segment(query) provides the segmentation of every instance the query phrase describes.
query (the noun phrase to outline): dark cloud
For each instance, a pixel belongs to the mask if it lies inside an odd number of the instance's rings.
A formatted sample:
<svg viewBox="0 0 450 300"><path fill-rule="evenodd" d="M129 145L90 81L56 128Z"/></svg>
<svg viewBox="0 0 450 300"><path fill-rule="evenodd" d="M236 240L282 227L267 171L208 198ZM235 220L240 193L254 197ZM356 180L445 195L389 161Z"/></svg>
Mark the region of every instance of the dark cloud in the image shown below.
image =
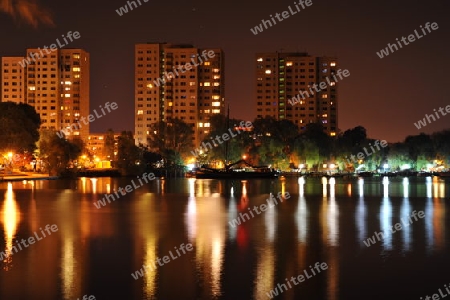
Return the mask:
<svg viewBox="0 0 450 300"><path fill-rule="evenodd" d="M5 13L13 17L19 23L23 22L36 28L40 25L54 26L53 18L50 12L46 9L40 6L36 0L0 0L0 11Z"/></svg>

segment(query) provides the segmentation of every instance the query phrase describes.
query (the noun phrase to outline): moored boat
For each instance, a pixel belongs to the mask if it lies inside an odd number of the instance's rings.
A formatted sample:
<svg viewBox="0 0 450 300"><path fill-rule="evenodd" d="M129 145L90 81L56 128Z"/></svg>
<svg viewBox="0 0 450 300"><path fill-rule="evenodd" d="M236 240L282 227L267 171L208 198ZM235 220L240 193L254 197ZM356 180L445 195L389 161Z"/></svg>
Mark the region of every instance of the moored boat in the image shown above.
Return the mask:
<svg viewBox="0 0 450 300"><path fill-rule="evenodd" d="M229 165L223 169L216 169L212 168L204 167L199 168L193 171L195 178L204 179L240 179L263 178L276 178L279 176L279 172L266 166L253 166L249 164L243 160L237 162ZM241 164L245 164L245 168L235 168Z"/></svg>

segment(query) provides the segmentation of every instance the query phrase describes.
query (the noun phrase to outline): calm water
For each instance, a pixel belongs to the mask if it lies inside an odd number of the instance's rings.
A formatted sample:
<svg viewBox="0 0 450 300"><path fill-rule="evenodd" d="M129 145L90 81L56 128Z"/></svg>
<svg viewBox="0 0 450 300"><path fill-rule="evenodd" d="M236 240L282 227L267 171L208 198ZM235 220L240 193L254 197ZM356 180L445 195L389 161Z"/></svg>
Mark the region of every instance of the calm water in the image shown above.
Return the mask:
<svg viewBox="0 0 450 300"><path fill-rule="evenodd" d="M17 241L38 235L42 239L2 259L0 274L0 299L76 299L91 295L98 299L270 299L268 293L279 284L286 284L286 278L297 277L306 271L310 277L279 294L275 299L345 300L350 299L418 299L437 292L450 282L449 219L446 207L449 203L450 183L436 178L330 180L320 178L234 181L179 179L156 180L99 209L92 204L108 193L130 184L131 178L112 179L108 178L72 180L0 183L0 251L15 245ZM228 223L245 212L251 217L248 209L265 203L270 193L276 194L289 192L290 198L271 206L235 228ZM369 248L362 242L378 231L387 231L402 220L408 225L394 233L387 234ZM169 262L147 270L143 277L136 280L130 275L145 265L150 266L158 258L162 259L169 255ZM58 230L43 238L40 228L56 223ZM310 269L317 262L327 264L328 268L313 276ZM414 211L424 211L424 217L407 223L408 217ZM194 249L183 254L178 247L191 243Z"/></svg>

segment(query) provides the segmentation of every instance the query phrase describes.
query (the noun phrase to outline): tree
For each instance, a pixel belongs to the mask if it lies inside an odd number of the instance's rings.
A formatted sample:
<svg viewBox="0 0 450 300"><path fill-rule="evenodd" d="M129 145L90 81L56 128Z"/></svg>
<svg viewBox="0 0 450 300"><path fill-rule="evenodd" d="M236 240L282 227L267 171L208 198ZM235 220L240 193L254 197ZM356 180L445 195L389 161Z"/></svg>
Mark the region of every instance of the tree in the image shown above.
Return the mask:
<svg viewBox="0 0 450 300"><path fill-rule="evenodd" d="M431 136L424 133L420 133L419 135L411 136L406 137L404 142L405 146L409 149L409 156L412 162L411 166L414 166L418 170L424 169L428 161L432 161L435 157L435 153L433 143L431 139Z"/></svg>
<svg viewBox="0 0 450 300"><path fill-rule="evenodd" d="M103 156L110 159L110 160L114 160L116 159L114 154L115 150L115 145L116 141L115 139L114 132L112 129L108 129L105 135L104 141L104 145Z"/></svg>
<svg viewBox="0 0 450 300"><path fill-rule="evenodd" d="M84 149L83 141L79 138L74 138L70 141L64 138L59 138L54 130L44 129L40 131L40 138L38 144L40 157L44 163L45 168L50 175L61 175L69 166L72 161L77 159Z"/></svg>
<svg viewBox="0 0 450 300"><path fill-rule="evenodd" d="M0 128L2 129L0 132L0 151L5 152L12 151L16 153L23 153L27 151L31 153L36 149L36 143L39 139L39 128L41 124L40 118L33 107L27 104L20 103L18 104L11 102L0 102Z"/></svg>
<svg viewBox="0 0 450 300"><path fill-rule="evenodd" d="M395 171L400 170L400 169L403 165L408 164L413 165L414 162L410 158L408 146L404 143L396 143L391 145L390 144L388 156L388 164L390 169Z"/></svg>
<svg viewBox="0 0 450 300"><path fill-rule="evenodd" d="M287 168L292 160L293 150L295 147L295 141L299 134L298 128L295 124L288 120L282 120L278 121L271 117L267 117L263 119L256 119L254 122L254 141L252 149L252 153L256 155L262 164L270 164L283 169Z"/></svg>
<svg viewBox="0 0 450 300"><path fill-rule="evenodd" d="M181 155L188 155L192 149L193 145L192 141L194 132L192 128L182 120L176 118L171 120L171 122L165 122L161 121L152 125L151 130L154 134L151 135L148 142L150 147L151 148L161 153L170 153L167 151L171 150Z"/></svg>
<svg viewBox="0 0 450 300"><path fill-rule="evenodd" d="M204 153L197 156L197 161L203 163L214 161L222 161L225 166L242 159L242 155L248 152L249 149L252 142L252 133L239 127L246 127L242 120L236 119L230 119L228 120L226 116L217 114L211 117L209 121L211 125L209 133L205 137L203 141L201 141L201 146L204 150ZM225 133L229 136L229 140L225 141L222 138Z"/></svg>
<svg viewBox="0 0 450 300"><path fill-rule="evenodd" d="M436 159L443 162L448 165L450 164L450 130L444 130L442 131L433 133L431 137L436 154Z"/></svg>
<svg viewBox="0 0 450 300"><path fill-rule="evenodd" d="M142 172L141 158L141 152L140 148L135 145L135 141L132 132L128 131L123 131L118 138L118 155L117 164L120 172L125 176L132 175L136 175Z"/></svg>
<svg viewBox="0 0 450 300"><path fill-rule="evenodd" d="M307 124L305 129L298 137L295 142L295 153L301 160L306 162L309 168L313 167L315 169L325 161L329 160L332 152L333 146L333 140L325 132L323 126L319 123L311 123Z"/></svg>

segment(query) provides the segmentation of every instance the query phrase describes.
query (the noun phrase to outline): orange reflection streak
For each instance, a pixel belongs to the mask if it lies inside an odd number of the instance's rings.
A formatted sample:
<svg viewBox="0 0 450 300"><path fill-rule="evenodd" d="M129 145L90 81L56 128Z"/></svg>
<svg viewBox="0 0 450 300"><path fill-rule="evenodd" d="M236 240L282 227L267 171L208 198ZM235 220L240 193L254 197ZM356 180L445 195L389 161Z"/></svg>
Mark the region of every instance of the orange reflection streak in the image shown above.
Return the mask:
<svg viewBox="0 0 450 300"><path fill-rule="evenodd" d="M243 212L248 205L248 203L247 188L246 186L247 182L248 181L245 180L241 181L243 185L242 188L242 195L240 201L239 208L238 206L239 211Z"/></svg>
<svg viewBox="0 0 450 300"><path fill-rule="evenodd" d="M445 225L445 205L441 204L442 199L438 199L436 197L433 201L433 230L434 238L435 242L435 246L437 250L442 250L444 246L444 242L445 238L444 236L445 232L444 223Z"/></svg>
<svg viewBox="0 0 450 300"><path fill-rule="evenodd" d="M157 252L158 250L158 246L157 242L159 237L157 227L157 221L155 203L152 199L145 195L142 195L134 204L134 208L138 224L142 224L136 230L136 234L139 238L136 239L136 253L135 257L143 258L142 262L140 260L136 262L137 269L142 267L141 263L147 266L148 268L144 275L143 294L147 297L153 299L157 292L157 281L159 274L159 268L154 266L157 258L158 258Z"/></svg>
<svg viewBox="0 0 450 300"><path fill-rule="evenodd" d="M197 271L200 275L201 285L205 287L203 298L215 298L221 296L222 292L221 279L224 261L225 232L226 216L223 212L226 211L224 207L224 199L219 197L218 193L211 193L211 181L207 180L192 180L190 183L190 196L188 202L185 220L189 239L194 246ZM195 186L194 181L197 186L197 198L193 192Z"/></svg>
<svg viewBox="0 0 450 300"><path fill-rule="evenodd" d="M3 270L7 271L11 270L12 266L12 259L10 251L12 250L13 243L13 239L16 235L17 229L20 223L20 211L17 205L12 187L12 183L8 183L7 190L5 194L5 201L3 207L3 222L5 238L5 248L8 250L7 257L3 260L4 264Z"/></svg>
<svg viewBox="0 0 450 300"><path fill-rule="evenodd" d="M254 289L255 299L264 299L268 297L266 293L272 289L275 283L275 255L273 247L273 243L264 243L264 246L258 247L258 258L256 272L254 280Z"/></svg>

